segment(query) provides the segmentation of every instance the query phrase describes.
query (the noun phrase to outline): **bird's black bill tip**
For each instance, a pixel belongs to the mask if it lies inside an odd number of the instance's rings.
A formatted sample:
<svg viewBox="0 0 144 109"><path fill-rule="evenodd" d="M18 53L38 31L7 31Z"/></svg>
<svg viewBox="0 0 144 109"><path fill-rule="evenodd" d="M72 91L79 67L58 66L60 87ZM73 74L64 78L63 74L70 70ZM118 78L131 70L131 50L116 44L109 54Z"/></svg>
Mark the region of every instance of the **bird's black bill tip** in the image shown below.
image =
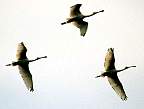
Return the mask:
<svg viewBox="0 0 144 109"><path fill-rule="evenodd" d="M127 66L129 67L124 67L126 68L137 67L135 66Z"/></svg>
<svg viewBox="0 0 144 109"><path fill-rule="evenodd" d="M47 56L45 56L42 58L47 58Z"/></svg>
<svg viewBox="0 0 144 109"><path fill-rule="evenodd" d="M135 67L137 66L133 66L131 67Z"/></svg>
<svg viewBox="0 0 144 109"><path fill-rule="evenodd" d="M99 12L104 12L104 10L102 10Z"/></svg>

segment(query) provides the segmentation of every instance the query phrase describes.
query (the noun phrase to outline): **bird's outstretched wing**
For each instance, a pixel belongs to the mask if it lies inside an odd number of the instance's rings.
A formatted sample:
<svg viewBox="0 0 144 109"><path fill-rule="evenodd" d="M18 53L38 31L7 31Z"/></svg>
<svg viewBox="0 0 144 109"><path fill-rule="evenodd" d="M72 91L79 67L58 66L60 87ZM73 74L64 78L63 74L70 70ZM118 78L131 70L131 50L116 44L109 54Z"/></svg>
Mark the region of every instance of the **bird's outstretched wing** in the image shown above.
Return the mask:
<svg viewBox="0 0 144 109"><path fill-rule="evenodd" d="M126 101L128 97L127 97L122 85L119 79L118 78L117 73L116 75L108 76L107 77L109 82L111 86L117 94L119 97L120 95L120 98L124 101L125 99Z"/></svg>
<svg viewBox="0 0 144 109"><path fill-rule="evenodd" d="M18 66L19 71L24 82L28 90L33 91L33 85L32 76L29 70L29 68L28 63L29 63L26 55L27 49L23 43L24 42L22 42L18 44L17 50L16 57L18 61L22 61L21 62Z"/></svg>
<svg viewBox="0 0 144 109"><path fill-rule="evenodd" d="M82 37L83 36L84 37L87 31L88 25L88 23L82 20L78 21L73 22L73 23L76 27L80 29L80 33Z"/></svg>
<svg viewBox="0 0 144 109"><path fill-rule="evenodd" d="M34 91L33 86L32 76L29 70L28 64L23 64L25 65L18 65L18 68L22 78L28 90L33 91Z"/></svg>
<svg viewBox="0 0 144 109"><path fill-rule="evenodd" d="M18 44L16 55L17 60L27 59L26 55L27 49L24 44L23 42L22 42Z"/></svg>
<svg viewBox="0 0 144 109"><path fill-rule="evenodd" d="M85 36L85 35L87 31L88 23L84 21L82 21L80 26L80 30L81 36Z"/></svg>
<svg viewBox="0 0 144 109"><path fill-rule="evenodd" d="M82 4L77 4L75 5L70 7L70 17L73 17L81 15L80 8Z"/></svg>
<svg viewBox="0 0 144 109"><path fill-rule="evenodd" d="M115 63L114 50L113 48L109 48L105 57L105 59L104 66L106 71L108 71L114 69L115 69Z"/></svg>
<svg viewBox="0 0 144 109"><path fill-rule="evenodd" d="M117 94L118 95L119 95L122 100L127 100L127 97L124 90L122 85L119 79L118 80L117 72L111 72L107 74L107 77L109 82L111 86ZM108 71L117 70L115 68L115 64L114 49L113 48L109 48L105 58L105 62L104 65L106 71Z"/></svg>

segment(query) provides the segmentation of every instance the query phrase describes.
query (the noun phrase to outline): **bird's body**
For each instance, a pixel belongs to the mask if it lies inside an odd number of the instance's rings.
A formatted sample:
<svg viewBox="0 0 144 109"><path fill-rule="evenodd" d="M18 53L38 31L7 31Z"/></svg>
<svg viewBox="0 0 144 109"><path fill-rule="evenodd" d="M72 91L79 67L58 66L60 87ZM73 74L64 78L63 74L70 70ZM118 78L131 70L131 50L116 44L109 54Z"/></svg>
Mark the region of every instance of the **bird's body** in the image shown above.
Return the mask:
<svg viewBox="0 0 144 109"><path fill-rule="evenodd" d="M104 77L106 76L111 86L117 94L122 100L127 100L127 97L121 82L120 81L117 75L117 73L132 67L136 67L137 66L132 66L126 67L120 70L116 70L115 65L114 48L113 50L113 48L109 48L107 53L105 57L104 68L105 66L105 72L98 76L96 77Z"/></svg>
<svg viewBox="0 0 144 109"><path fill-rule="evenodd" d="M85 36L85 35L87 31L88 26L88 22L83 21L84 18L92 16L100 12L104 12L104 10L102 10L98 12L93 12L92 14L88 15L84 15L80 12L80 8L82 4L77 4L75 5L70 7L70 18L67 18L67 21L60 24L64 25L63 24L71 23L72 22L74 26L75 26L80 29L80 32L81 36Z"/></svg>

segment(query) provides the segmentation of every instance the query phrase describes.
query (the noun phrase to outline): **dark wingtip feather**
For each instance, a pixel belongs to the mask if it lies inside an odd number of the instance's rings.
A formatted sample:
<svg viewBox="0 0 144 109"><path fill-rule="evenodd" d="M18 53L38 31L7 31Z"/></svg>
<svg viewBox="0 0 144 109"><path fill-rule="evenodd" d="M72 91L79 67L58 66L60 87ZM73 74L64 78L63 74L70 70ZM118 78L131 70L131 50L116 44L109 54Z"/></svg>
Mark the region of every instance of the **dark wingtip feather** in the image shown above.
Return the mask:
<svg viewBox="0 0 144 109"><path fill-rule="evenodd" d="M31 87L30 92L33 92L35 90L32 88Z"/></svg>

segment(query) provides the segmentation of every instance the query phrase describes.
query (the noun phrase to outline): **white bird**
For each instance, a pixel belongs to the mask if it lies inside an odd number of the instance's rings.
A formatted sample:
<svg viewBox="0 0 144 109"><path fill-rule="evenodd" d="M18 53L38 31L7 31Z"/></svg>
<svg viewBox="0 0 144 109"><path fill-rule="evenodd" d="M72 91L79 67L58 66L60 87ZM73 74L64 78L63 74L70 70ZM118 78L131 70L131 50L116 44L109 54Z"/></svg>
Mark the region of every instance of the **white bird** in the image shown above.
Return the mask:
<svg viewBox="0 0 144 109"><path fill-rule="evenodd" d="M116 70L115 65L114 48L113 50L113 48L109 48L105 58L104 66L105 68L105 73L104 71L101 75L97 76L96 75L96 79L98 77L103 77L107 76L107 78L111 86L117 94L124 102L125 99L126 101L128 97L127 97L122 85L122 84L118 78L117 73L132 67L136 67L137 66L132 66L126 67L120 70Z"/></svg>
<svg viewBox="0 0 144 109"><path fill-rule="evenodd" d="M47 56L41 57L39 57L33 60L28 60L27 56L26 55L27 49L24 44L23 42L22 42L18 44L16 56L17 60L17 62L12 62L12 64L8 64L5 66L12 66L10 65L15 66L17 65L18 66L19 72L28 90L33 91L34 91L33 87L33 83L32 76L29 69L29 62L32 62L42 58L47 58Z"/></svg>
<svg viewBox="0 0 144 109"><path fill-rule="evenodd" d="M71 23L72 22L76 27L80 29L80 33L82 37L83 36L84 37L87 31L88 23L88 22L83 21L84 18L89 17L101 12L104 12L104 10L103 10L96 12L91 13L93 14L88 15L84 15L80 12L80 8L82 4L77 4L75 5L70 7L70 18L67 18L67 21L60 24L63 25L69 23Z"/></svg>

